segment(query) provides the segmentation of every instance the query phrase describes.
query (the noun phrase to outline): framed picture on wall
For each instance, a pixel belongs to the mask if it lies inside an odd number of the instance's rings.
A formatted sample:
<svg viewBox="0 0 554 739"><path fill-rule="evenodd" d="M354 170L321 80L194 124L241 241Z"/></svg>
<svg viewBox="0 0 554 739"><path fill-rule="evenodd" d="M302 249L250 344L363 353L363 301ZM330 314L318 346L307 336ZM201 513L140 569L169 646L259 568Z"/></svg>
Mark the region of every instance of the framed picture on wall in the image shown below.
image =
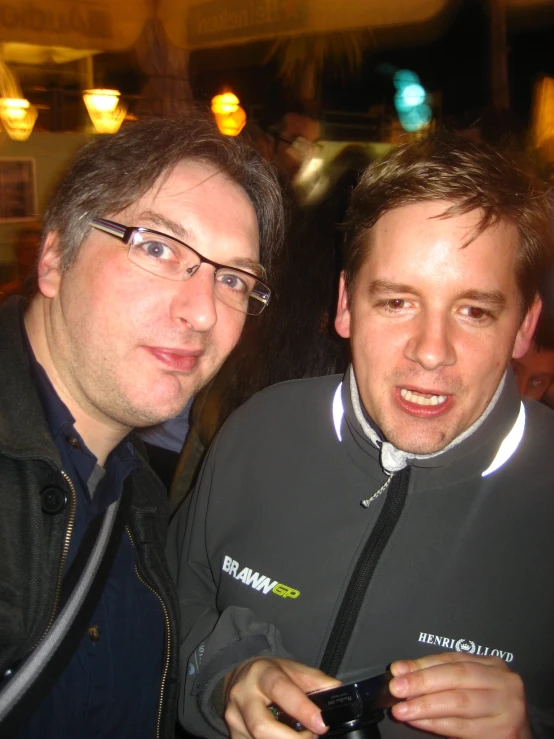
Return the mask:
<svg viewBox="0 0 554 739"><path fill-rule="evenodd" d="M0 158L0 223L17 222L37 219L37 212L35 162L33 158Z"/></svg>

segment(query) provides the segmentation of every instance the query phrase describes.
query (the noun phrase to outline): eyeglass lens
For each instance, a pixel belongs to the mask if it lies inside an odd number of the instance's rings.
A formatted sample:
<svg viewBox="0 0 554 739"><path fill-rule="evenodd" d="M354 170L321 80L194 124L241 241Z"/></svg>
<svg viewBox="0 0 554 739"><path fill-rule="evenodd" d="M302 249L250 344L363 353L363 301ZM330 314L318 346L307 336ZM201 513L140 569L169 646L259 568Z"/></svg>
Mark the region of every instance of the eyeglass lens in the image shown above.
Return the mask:
<svg viewBox="0 0 554 739"><path fill-rule="evenodd" d="M145 230L141 231L136 230L129 243L129 257L132 262L149 272L170 279L187 279L195 273L202 263L200 256L190 248L168 237ZM257 314L262 311L269 297L267 289L254 275L228 267L218 267L215 273L215 290L218 298L225 304L242 312Z"/></svg>

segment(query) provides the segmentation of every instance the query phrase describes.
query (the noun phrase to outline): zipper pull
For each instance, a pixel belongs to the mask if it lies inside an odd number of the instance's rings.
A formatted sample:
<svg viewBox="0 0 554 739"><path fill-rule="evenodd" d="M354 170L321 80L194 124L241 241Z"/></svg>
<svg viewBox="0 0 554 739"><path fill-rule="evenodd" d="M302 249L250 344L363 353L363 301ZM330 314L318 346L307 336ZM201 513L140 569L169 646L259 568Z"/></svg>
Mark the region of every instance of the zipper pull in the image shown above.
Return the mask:
<svg viewBox="0 0 554 739"><path fill-rule="evenodd" d="M364 499L360 501L360 505L364 508L368 508L373 501L378 497L386 490L392 479L393 475L391 474L385 482L370 498Z"/></svg>

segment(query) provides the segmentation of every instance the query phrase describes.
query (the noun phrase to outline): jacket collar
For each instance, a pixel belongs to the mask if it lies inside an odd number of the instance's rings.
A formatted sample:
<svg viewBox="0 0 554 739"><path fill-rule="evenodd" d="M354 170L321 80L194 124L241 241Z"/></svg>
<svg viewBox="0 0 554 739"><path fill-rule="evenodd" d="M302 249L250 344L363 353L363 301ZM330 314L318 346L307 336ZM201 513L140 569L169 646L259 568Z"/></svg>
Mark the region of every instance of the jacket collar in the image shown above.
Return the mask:
<svg viewBox="0 0 554 739"><path fill-rule="evenodd" d="M2 391L0 395L0 453L16 458L43 458L59 467L59 458L45 419L43 409L32 379L30 362L22 316L27 302L18 296L7 300L0 309L0 381L2 385Z"/></svg>
<svg viewBox="0 0 554 739"><path fill-rule="evenodd" d="M477 474L484 477L499 470L515 451L523 435L525 424L525 413L513 372L509 368L495 400L491 403L481 418L461 437L438 454L410 458L406 461L412 467L426 469L432 478L443 480L459 474L464 478ZM376 428L370 423L363 428L355 411L352 400L350 371L347 370L340 390L335 395L333 412L336 432L342 437L355 461L363 465L362 456L371 464L367 458L378 459L382 469L381 450L382 442L375 444Z"/></svg>

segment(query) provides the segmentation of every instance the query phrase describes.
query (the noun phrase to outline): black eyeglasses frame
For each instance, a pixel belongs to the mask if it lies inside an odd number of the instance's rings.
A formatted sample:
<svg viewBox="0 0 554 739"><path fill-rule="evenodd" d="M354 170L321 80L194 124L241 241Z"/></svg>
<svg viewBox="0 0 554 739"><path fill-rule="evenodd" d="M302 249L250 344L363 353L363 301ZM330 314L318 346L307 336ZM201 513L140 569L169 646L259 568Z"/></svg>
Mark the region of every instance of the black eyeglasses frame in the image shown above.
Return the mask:
<svg viewBox="0 0 554 739"><path fill-rule="evenodd" d="M131 240L135 232L144 233L151 233L177 243L194 253L202 263L206 263L214 267L214 276L220 269L228 269L255 279L257 283L262 288L258 293L255 289L249 294L248 306L253 301L252 305L256 307L256 311L245 310L248 315L260 315L270 301L271 293L269 286L252 273L237 267L218 263L202 255L195 249L185 242L170 235L147 227L135 226L126 226L111 220L100 218L92 218L90 224L93 228L119 239L131 248ZM164 279L173 279L153 272L157 275ZM265 269L260 265L264 278L266 278ZM189 276L193 276L194 272L189 272Z"/></svg>

